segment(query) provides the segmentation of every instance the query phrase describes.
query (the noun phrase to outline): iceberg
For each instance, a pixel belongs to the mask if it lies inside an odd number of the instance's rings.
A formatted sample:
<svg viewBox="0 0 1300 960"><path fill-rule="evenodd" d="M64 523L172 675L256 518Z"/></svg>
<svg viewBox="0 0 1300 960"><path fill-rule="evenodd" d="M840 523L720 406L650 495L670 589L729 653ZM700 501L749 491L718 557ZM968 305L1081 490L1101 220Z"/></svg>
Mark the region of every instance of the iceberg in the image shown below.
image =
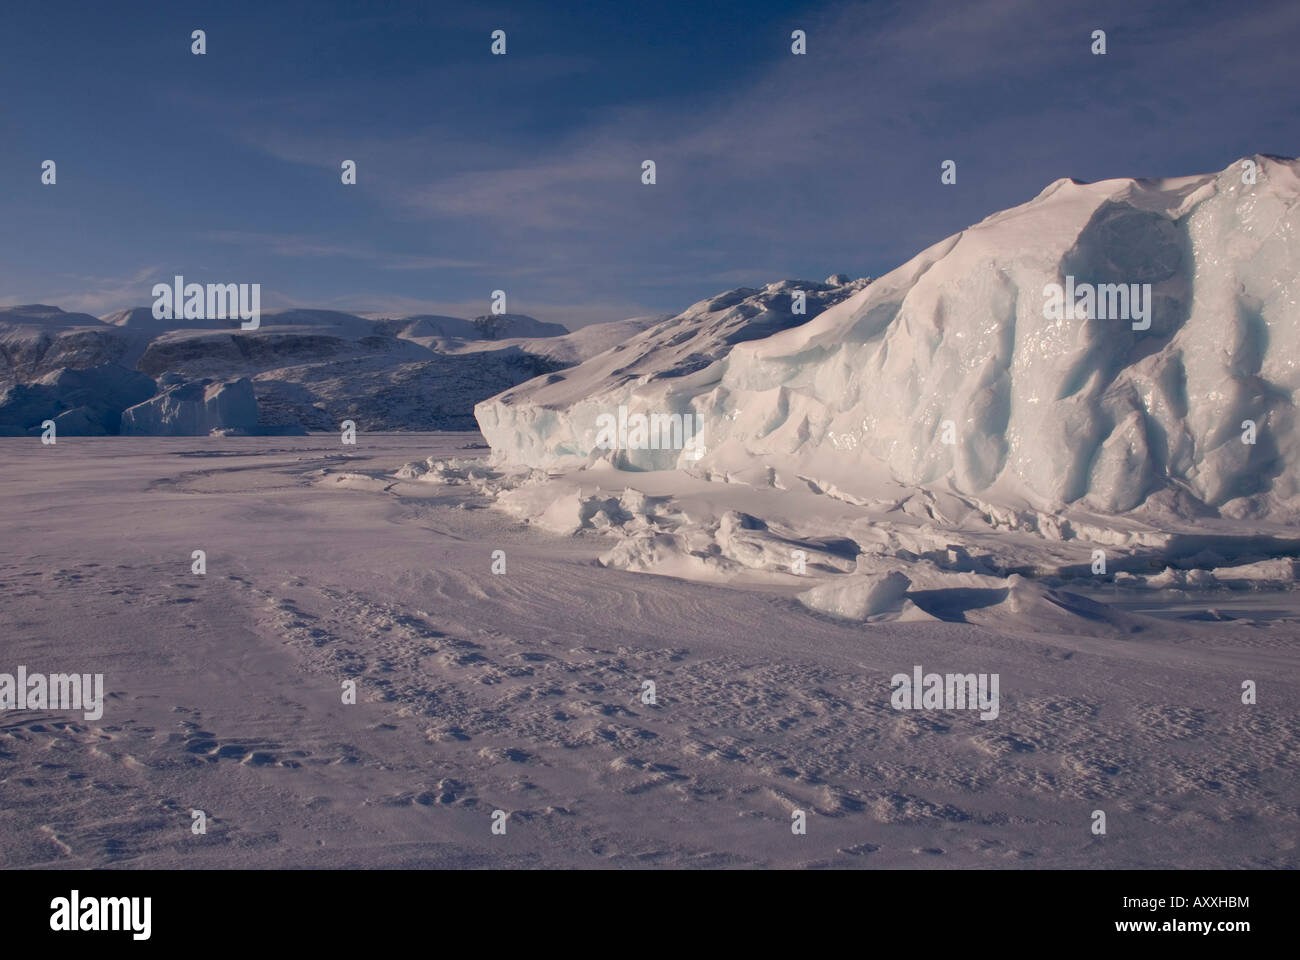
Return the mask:
<svg viewBox="0 0 1300 960"><path fill-rule="evenodd" d="M766 473L778 483L806 482L850 501L868 502L903 488L1053 514L1073 509L1109 516L1139 510L1294 521L1300 499L1294 396L1300 381L1300 238L1297 234L1300 162L1256 155L1215 174L1168 179L1056 180L1034 198L941 241L876 281L782 282L759 290L739 290L706 301L559 375L535 379L478 404L474 413L498 463L550 470L590 469L599 462L623 471L676 470L712 478ZM596 422L622 407L650 414L696 416L704 450L600 449ZM1146 292L1139 319L1106 312L1133 288ZM1061 289L1090 291L1088 303L1064 312L1054 300ZM808 298L806 316L790 309L798 290Z"/></svg>

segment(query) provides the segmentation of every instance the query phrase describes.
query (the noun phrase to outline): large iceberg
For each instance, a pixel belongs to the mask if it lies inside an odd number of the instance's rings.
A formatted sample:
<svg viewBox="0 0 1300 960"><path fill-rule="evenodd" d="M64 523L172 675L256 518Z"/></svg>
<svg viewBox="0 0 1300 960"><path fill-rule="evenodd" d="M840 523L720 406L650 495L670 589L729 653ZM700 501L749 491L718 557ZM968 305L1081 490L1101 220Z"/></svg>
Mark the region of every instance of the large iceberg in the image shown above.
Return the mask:
<svg viewBox="0 0 1300 960"><path fill-rule="evenodd" d="M176 374L164 376L160 384L162 391L150 399L130 407L121 414L120 434L127 435L169 436L199 436L228 431L249 434L258 432L258 409L251 381L245 377L225 382L209 380L186 382Z"/></svg>
<svg viewBox="0 0 1300 960"><path fill-rule="evenodd" d="M601 465L640 470L678 469L708 479L763 476L812 485L851 502L869 502L903 486L1048 513L1076 509L1109 516L1133 511L1295 520L1300 498L1294 399L1300 380L1300 239L1297 234L1300 162L1259 155L1210 175L1157 180L1055 181L1033 199L947 238L874 282L788 283L715 297L564 373L539 378L478 404L475 416L499 463L550 469ZM605 449L598 442L600 417L616 415L620 406L633 413L693 415L703 438L697 449ZM795 317L789 305L802 290L811 309Z"/></svg>

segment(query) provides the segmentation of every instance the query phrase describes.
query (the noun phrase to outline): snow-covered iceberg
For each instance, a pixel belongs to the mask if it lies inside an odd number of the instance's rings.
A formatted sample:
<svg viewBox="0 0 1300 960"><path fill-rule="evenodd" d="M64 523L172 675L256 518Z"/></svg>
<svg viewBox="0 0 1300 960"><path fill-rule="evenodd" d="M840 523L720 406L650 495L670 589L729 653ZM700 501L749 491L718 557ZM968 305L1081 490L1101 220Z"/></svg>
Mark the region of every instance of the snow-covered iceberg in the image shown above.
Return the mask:
<svg viewBox="0 0 1300 960"><path fill-rule="evenodd" d="M120 434L127 435L169 436L201 436L216 432L256 433L258 429L258 409L251 381L245 377L226 382L207 380L187 382L175 375L167 375L160 384L162 391L152 398L128 408L121 415Z"/></svg>
<svg viewBox="0 0 1300 960"><path fill-rule="evenodd" d="M1294 519L1300 500L1294 397L1300 382L1300 238L1297 234L1300 162L1258 155L1215 174L1173 179L1057 180L1029 202L993 216L935 245L875 282L774 285L762 291L736 291L697 306L574 368L521 385L476 406L476 418L499 463L554 469L604 462L623 469L678 469L714 479L767 474L777 484L810 483L849 501L878 499L901 487L960 495L977 502L1054 512L1073 507L1108 516L1145 507L1178 514ZM619 408L695 416L701 426L702 450L600 448L598 418ZM791 297L806 290L808 314L791 316Z"/></svg>
<svg viewBox="0 0 1300 960"><path fill-rule="evenodd" d="M1032 200L949 237L876 281L787 282L715 296L569 369L531 380L477 405L476 418L494 453L489 464L428 461L398 481L471 483L509 515L552 532L612 537L599 561L606 566L694 579L763 582L817 613L863 621L934 618L1005 624L1032 621L1071 632L1143 630L1141 623L1078 590L1273 589L1292 585L1300 550L1300 454L1293 409L1300 371L1300 245L1296 222L1300 161L1256 155L1217 174L1163 180L1055 181ZM693 428L681 438L665 427L679 420Z"/></svg>

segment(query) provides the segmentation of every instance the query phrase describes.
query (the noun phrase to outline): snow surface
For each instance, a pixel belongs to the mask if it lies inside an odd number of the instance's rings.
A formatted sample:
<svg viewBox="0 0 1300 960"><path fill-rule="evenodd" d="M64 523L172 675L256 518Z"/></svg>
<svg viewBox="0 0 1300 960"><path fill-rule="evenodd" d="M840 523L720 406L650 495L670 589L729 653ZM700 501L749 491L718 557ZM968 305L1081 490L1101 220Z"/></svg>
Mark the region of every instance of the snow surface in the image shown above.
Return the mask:
<svg viewBox="0 0 1300 960"><path fill-rule="evenodd" d="M1300 606L1295 592L1135 590L1122 611L1106 589L1042 591L1027 579L968 572L964 620L945 613L925 590L932 561L914 561L908 597L930 608L864 624L809 611L797 598L811 581L703 583L634 575L597 562L611 541L591 529L563 539L488 509L505 477L466 448L467 435L361 434L352 448L334 434L287 438L138 438L0 439L0 618L6 625L3 669L102 671L106 704L99 720L56 710L0 713L0 868L550 867L1139 868L1297 868ZM967 711L900 712L890 707L890 676L913 667L999 673L1002 704L994 722ZM787 532L757 526L745 486L684 480L738 500L727 528L737 557ZM830 531L808 569L844 566L843 519L853 507L803 490L795 498L823 504ZM394 479L392 467L430 453L444 483ZM662 517L665 500L627 495L625 507ZM1259 680L1259 704L1240 704L1241 679ZM1108 837L1092 837L1090 811L1108 811ZM807 812L808 835L791 836L791 810ZM208 812L207 835L191 834L193 808ZM489 830L494 809L510 814L505 837ZM340 704L342 680L357 681L357 704ZM191 573L192 550L206 550L206 576ZM491 551L505 551L507 573L492 574ZM643 681L656 682L657 704L642 703Z"/></svg>

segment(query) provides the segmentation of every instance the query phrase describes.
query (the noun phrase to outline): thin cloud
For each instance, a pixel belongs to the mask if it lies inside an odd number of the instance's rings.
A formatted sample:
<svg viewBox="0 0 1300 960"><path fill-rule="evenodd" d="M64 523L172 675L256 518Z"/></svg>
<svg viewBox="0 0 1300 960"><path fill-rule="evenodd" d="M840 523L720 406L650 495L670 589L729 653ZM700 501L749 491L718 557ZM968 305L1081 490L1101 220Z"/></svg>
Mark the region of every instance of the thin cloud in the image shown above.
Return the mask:
<svg viewBox="0 0 1300 960"><path fill-rule="evenodd" d="M431 270L482 270L486 265L481 262L459 258L386 253L358 243L341 244L324 242L302 234L279 234L238 231L209 231L203 236L220 243L234 245L268 255L288 258L323 259L337 258L372 263L381 269L408 271Z"/></svg>

